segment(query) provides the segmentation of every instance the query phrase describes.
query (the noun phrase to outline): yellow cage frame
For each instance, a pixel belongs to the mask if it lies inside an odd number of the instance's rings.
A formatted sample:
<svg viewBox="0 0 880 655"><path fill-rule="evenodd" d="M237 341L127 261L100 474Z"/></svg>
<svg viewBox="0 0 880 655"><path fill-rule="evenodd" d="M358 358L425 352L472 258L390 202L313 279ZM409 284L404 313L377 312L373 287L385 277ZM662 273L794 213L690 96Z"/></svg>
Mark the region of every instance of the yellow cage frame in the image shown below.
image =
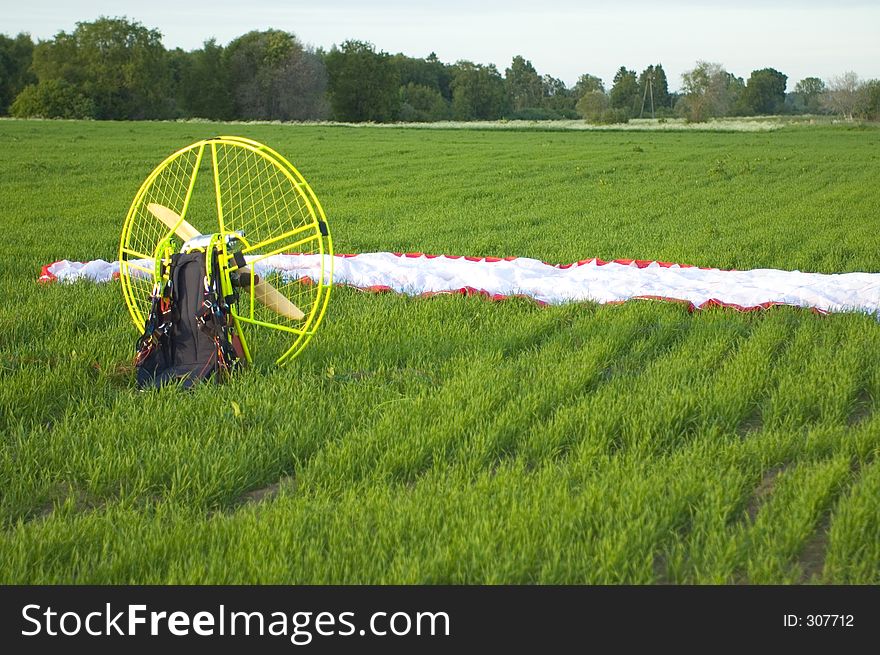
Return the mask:
<svg viewBox="0 0 880 655"><path fill-rule="evenodd" d="M218 228L216 243L220 244L221 279L224 295L232 292L228 263L233 255L226 252L226 242L223 236L230 233L225 224L217 155L217 146L228 146L246 149L262 158L282 172L297 192L309 212L311 222L292 231L254 244L245 243L244 254L272 243L284 241L282 246L249 258L249 265L271 256L313 240L318 240L318 252L321 256L321 269L319 279L311 281L316 286L315 298L299 327L261 321L255 317L254 294L254 276L250 276L250 302L243 308L235 306L232 311L233 322L248 362L252 362L252 353L243 329L245 325L290 332L295 340L276 360L276 364L285 364L301 352L315 334L326 312L332 287L333 267L333 251L332 240L323 207L312 189L301 174L287 159L271 148L251 139L235 136L220 136L199 141L180 149L168 157L153 170L140 187L127 213L120 240L119 254L121 286L126 305L137 331L144 332L146 317L142 309L144 298L138 298L139 292L132 284L133 269L143 275L149 272L155 285L160 267L154 264L151 271L133 261L151 257L156 264L163 258L168 256L170 240L175 230L168 231L165 237L158 240L152 253L143 253L129 247L133 229L144 205L149 191L158 177L182 156L197 150L197 154L180 214L182 223L186 216L205 150L210 151L216 200ZM284 240L300 232L308 233L311 229L312 235L291 243Z"/></svg>

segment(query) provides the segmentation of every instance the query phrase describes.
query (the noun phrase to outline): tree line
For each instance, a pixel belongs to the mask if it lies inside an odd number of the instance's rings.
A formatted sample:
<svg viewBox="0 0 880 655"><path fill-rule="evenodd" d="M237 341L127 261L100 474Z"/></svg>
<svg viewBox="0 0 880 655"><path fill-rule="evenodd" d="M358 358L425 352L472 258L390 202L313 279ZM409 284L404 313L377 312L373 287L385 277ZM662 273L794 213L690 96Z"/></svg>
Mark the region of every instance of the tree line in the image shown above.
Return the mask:
<svg viewBox="0 0 880 655"><path fill-rule="evenodd" d="M59 32L54 38L34 43L28 35L0 36L0 113L21 117L117 119L201 118L219 120L334 120L352 122L583 118L593 123L621 123L635 117L682 117L695 122L715 117L778 114L828 113L880 120L880 80L861 81L851 72L826 82L814 76L800 81L787 93L788 76L770 67L752 72L746 81L714 63L701 62L682 75L681 92L671 92L662 64L650 65L639 74L621 65L608 89L600 78L584 73L572 87L547 74L540 75L530 61L517 54L503 73L494 66L462 60L448 65L432 54L423 59L379 51L370 43L351 39L328 50L308 48L290 32L274 30L248 32L224 46L211 39L195 50L165 49L159 32L125 18L104 18L78 23L72 33Z"/></svg>

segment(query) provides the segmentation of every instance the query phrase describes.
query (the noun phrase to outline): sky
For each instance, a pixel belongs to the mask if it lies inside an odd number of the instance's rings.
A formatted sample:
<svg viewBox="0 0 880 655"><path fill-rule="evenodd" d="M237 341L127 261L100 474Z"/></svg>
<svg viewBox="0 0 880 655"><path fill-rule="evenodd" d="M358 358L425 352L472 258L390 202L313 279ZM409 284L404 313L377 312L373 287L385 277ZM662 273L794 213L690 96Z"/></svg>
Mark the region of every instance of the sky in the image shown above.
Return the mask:
<svg viewBox="0 0 880 655"><path fill-rule="evenodd" d="M694 67L698 60L716 62L746 80L752 70L771 67L788 75L790 91L798 80L811 75L825 79L853 70L863 79L880 78L880 0L729 0L723 3L716 0L580 0L444 0L438 3L415 0L375 0L367 3L350 0L139 0L28 0L21 2L6 1L0 16L0 33L11 35L26 31L35 39L48 39L59 31L72 31L77 21L89 21L101 16L124 16L161 31L166 48L194 49L213 36L222 45L248 31L272 28L293 32L303 43L327 49L349 38L372 42L377 49L422 58L433 52L447 64L463 59L481 63L494 63L502 74L517 53L531 61L540 74L551 74L571 86L583 72L600 76L609 88L615 72L622 65L639 72L650 64L663 63L671 91L680 87L681 73Z"/></svg>

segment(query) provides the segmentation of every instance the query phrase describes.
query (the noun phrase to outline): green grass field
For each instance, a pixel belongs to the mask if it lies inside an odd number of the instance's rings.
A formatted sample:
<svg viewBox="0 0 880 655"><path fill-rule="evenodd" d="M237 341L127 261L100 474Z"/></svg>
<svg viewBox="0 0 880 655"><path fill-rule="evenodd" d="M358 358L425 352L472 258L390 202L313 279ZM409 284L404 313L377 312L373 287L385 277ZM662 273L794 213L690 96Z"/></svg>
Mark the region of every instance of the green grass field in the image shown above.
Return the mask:
<svg viewBox="0 0 880 655"><path fill-rule="evenodd" d="M541 308L520 299L495 304L476 298L415 299L336 289L323 328L302 355L283 370L262 361L225 386L206 385L193 392L136 392L130 364L136 337L117 284L37 285L40 266L58 259L115 259L121 223L139 184L165 155L199 138L231 132L263 141L289 157L311 183L327 210L337 252L388 250L495 256L520 255L561 263L589 257L658 259L729 268L775 267L825 272L880 271L877 203L880 129L840 126L789 127L766 133L573 132L385 129L301 126L1 121L0 218L4 239L0 269L0 583L880 583L880 323L868 315L819 316L789 307L748 314L716 309L690 314L678 305L646 302Z"/></svg>

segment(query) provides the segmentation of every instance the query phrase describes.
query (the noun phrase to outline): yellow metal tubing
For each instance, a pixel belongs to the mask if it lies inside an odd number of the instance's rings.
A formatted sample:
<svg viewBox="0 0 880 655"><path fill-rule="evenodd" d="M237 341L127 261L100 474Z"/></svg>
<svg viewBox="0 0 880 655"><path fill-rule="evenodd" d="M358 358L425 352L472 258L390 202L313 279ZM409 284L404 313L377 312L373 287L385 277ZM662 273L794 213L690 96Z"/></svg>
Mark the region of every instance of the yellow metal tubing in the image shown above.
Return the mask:
<svg viewBox="0 0 880 655"><path fill-rule="evenodd" d="M223 203L223 185L220 179L217 150L221 147L241 148L255 154L284 175L299 194L300 210L306 210L313 220L309 223L257 244L247 245L249 252L286 239L311 229L316 232L312 235L259 255L257 261L315 240L321 263L319 279L313 281L315 285L310 310L298 328L255 319L253 277L250 286L250 316L246 317L233 310L233 320L247 359L251 360L251 347L243 329L244 322L261 328L278 330L298 336L276 361L282 365L301 351L312 337L325 316L331 292L334 260L331 236L327 225L325 213L314 192L297 169L284 157L269 147L244 137L223 136L197 142L179 150L162 161L150 174L140 187L126 215L120 240L119 256L121 284L126 305L136 328L142 332L145 320L141 307L144 290L142 286L133 287L132 270L153 274L155 284L156 273L132 262L132 258L149 259L149 255L127 245L137 222L143 219L143 210L149 193L161 174L178 159L197 149L196 157L187 181L182 207L175 207L183 220L189 208L205 147L211 147L213 177L223 272L221 283L224 293L231 293L228 265L230 255L226 250L224 237L228 232ZM153 255L154 265L158 266L164 252L160 252L169 242L160 238ZM142 278L137 285L142 285L147 281ZM170 240L173 230L167 236Z"/></svg>

